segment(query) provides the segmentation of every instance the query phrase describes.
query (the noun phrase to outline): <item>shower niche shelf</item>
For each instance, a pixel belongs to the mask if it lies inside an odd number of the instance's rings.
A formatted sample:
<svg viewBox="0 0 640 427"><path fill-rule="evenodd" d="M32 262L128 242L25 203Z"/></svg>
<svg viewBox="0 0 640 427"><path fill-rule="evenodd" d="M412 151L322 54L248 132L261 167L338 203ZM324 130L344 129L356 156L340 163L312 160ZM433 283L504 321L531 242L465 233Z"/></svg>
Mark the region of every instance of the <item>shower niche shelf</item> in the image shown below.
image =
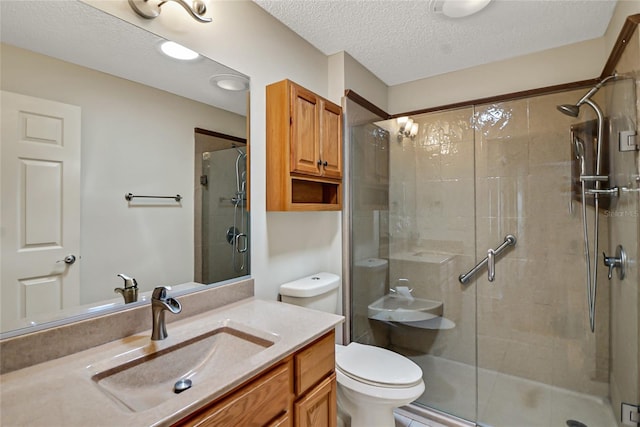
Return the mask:
<svg viewBox="0 0 640 427"><path fill-rule="evenodd" d="M266 177L266 203L267 211L313 211L342 210L342 112L341 107L288 80L283 81L266 86L266 108L267 130L266 147L268 155Z"/></svg>

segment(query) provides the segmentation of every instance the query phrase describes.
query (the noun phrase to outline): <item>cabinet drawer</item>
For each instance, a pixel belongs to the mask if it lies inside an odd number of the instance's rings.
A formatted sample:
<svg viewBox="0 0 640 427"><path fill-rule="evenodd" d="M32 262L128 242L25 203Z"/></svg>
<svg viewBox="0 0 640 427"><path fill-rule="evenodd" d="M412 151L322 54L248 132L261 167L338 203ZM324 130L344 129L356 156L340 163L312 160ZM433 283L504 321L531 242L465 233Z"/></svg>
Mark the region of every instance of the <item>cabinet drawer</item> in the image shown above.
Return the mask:
<svg viewBox="0 0 640 427"><path fill-rule="evenodd" d="M335 368L335 334L332 330L331 332L296 354L294 357L295 383L295 392L296 396L301 396L311 388L333 372Z"/></svg>
<svg viewBox="0 0 640 427"><path fill-rule="evenodd" d="M277 424L276 418L285 414L290 409L291 395L291 371L290 362L276 368L219 402L204 410L192 417L178 424L182 426L232 427L243 426L264 426L273 421L277 425L285 426L288 424Z"/></svg>

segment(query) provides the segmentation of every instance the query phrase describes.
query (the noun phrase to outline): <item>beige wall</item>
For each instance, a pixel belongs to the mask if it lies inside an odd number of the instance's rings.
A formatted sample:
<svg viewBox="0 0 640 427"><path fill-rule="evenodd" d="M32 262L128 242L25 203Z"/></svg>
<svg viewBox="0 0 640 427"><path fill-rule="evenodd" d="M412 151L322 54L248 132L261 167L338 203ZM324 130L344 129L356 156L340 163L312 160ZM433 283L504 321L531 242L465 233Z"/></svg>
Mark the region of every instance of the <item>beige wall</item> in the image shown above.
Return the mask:
<svg viewBox="0 0 640 427"><path fill-rule="evenodd" d="M343 51L336 54L329 56L329 92L331 96L338 97L342 97L346 89L352 90L376 106L386 111L388 104L388 87L379 79L346 52Z"/></svg>
<svg viewBox="0 0 640 427"><path fill-rule="evenodd" d="M612 403L615 413L619 410L621 402L636 404L640 403L640 286L640 278L637 259L640 254L640 194L631 192L623 192L614 207L603 213L603 220L608 221L610 233L605 249L610 256L614 254L618 245L623 245L629 259L625 279L620 281L615 273L612 280L603 284L611 289L611 350L612 362L610 374L611 394ZM627 79L607 85L606 113L612 124L609 139L616 144L619 130L637 130L640 117L640 31L636 29L616 67L618 72ZM613 149L612 157L615 173L615 185L632 189L640 187L637 178L640 174L640 152L619 152Z"/></svg>
<svg viewBox="0 0 640 427"><path fill-rule="evenodd" d="M378 107L386 111L388 107L388 88L384 83L365 68L351 56L345 53L344 58L345 88L354 90L357 94L362 96Z"/></svg>
<svg viewBox="0 0 640 427"><path fill-rule="evenodd" d="M594 78L599 76L608 54L605 50L604 39L600 38L506 60L500 61L391 87L389 91L389 112L392 114L412 111L493 96Z"/></svg>
<svg viewBox="0 0 640 427"><path fill-rule="evenodd" d="M121 272L136 277L142 292L152 290L154 286L178 284L193 281L194 233L193 198L188 196L194 193L194 127L200 127L244 138L246 130L245 117L146 86L11 46L2 45L2 89L27 95L80 106L82 113L82 153L81 204L82 232L81 238L82 258L79 264L81 274L81 303L85 304L118 297L112 290L123 285L116 275ZM131 209L123 196L128 192L143 194L180 194L185 196L179 208L173 203L166 207Z"/></svg>

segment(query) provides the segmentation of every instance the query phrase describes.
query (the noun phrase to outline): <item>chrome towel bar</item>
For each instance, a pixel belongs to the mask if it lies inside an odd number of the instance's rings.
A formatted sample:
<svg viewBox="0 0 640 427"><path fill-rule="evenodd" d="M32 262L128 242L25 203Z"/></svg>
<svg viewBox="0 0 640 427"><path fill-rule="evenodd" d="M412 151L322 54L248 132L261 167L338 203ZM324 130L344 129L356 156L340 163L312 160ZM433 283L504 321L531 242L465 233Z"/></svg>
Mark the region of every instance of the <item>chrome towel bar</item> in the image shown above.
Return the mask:
<svg viewBox="0 0 640 427"><path fill-rule="evenodd" d="M488 279L491 283L495 277L495 258L509 246L515 246L517 240L514 235L508 234L505 238L502 244L501 244L495 249L489 249L485 258L468 272L459 276L459 282L466 285L470 278L486 265L488 265Z"/></svg>
<svg viewBox="0 0 640 427"><path fill-rule="evenodd" d="M165 199L173 199L177 202L181 202L182 196L178 194L179 195L171 196L155 196L139 195L135 195L131 193L127 193L126 195L125 193L125 198L128 202L135 198L144 198Z"/></svg>

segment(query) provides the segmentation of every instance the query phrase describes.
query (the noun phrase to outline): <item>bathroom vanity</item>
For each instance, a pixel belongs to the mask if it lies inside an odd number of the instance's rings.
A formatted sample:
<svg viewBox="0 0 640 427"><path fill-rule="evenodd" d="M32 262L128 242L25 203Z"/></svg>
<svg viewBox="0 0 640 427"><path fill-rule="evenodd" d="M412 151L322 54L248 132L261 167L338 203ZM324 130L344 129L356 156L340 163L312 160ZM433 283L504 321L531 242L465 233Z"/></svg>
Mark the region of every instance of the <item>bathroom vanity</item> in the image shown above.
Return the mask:
<svg viewBox="0 0 640 427"><path fill-rule="evenodd" d="M335 426L337 422L335 360L335 333L331 331L296 353L284 359L274 367L248 381L248 382L177 423L176 426L227 426L231 427L241 425L278 426L322 427Z"/></svg>
<svg viewBox="0 0 640 427"><path fill-rule="evenodd" d="M334 327L343 320L342 316L319 312L279 302L247 299L167 324L168 338L151 342L149 330L79 352L4 374L0 378L1 421L3 425L48 426L52 424L106 426L120 425L143 426L229 426L252 425L287 426L336 426L336 391L334 347L335 339ZM177 394L174 389L183 377L192 380L191 387Z"/></svg>

